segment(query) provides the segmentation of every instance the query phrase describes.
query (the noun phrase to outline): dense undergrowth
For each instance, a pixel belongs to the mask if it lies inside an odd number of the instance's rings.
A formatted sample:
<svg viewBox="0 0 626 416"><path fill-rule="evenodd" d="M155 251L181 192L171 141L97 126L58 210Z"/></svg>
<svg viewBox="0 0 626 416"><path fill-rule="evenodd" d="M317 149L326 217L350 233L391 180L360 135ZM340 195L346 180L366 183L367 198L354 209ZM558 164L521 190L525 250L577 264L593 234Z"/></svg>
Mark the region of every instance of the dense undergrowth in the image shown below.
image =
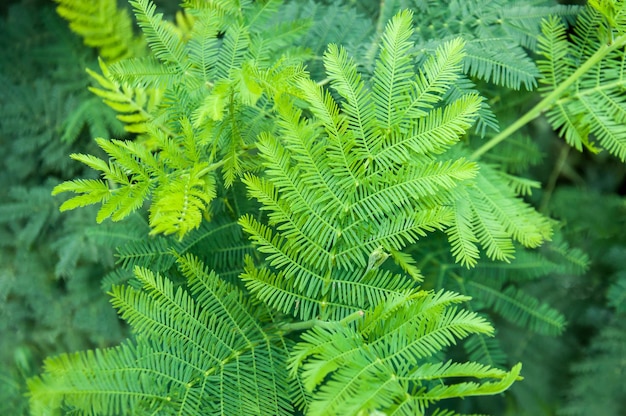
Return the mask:
<svg viewBox="0 0 626 416"><path fill-rule="evenodd" d="M626 407L623 375L626 350L626 237L626 169L626 3L615 0L568 6L549 1L236 1L132 2L59 0L55 3L17 1L2 11L0 69L0 149L4 158L0 196L0 414L374 414L617 415Z"/></svg>

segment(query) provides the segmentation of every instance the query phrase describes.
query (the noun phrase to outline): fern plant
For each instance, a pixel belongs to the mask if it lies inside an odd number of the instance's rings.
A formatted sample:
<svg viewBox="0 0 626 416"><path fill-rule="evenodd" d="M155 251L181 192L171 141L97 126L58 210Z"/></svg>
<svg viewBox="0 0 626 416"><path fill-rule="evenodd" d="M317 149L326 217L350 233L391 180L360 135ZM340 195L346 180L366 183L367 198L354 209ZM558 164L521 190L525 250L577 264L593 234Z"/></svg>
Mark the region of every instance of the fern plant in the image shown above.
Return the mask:
<svg viewBox="0 0 626 416"><path fill-rule="evenodd" d="M95 140L109 159L77 153L72 157L101 173L101 179L76 179L57 186L53 193L77 193L62 206L63 210L100 203L97 221L122 221L130 227L121 237L106 223L94 229L95 236L117 248L120 268L104 281L121 316L133 326L134 336L120 347L49 358L44 375L30 380L32 409L37 415L56 410L92 414L130 413L197 414L458 414L448 399L499 394L520 378L520 364L511 367L486 315L499 316L533 334L558 335L564 331L566 317L531 286L547 276L580 274L588 267L585 255L562 239L568 234L529 203L541 184L521 176L538 153L534 143L516 132L543 112L574 148L595 150L591 136L623 160L620 148L623 126L623 1L592 2L586 7L560 7L540 1L510 9L508 1L448 2L437 8L426 2L361 2L358 10L378 10L378 19L372 30L355 35L330 31L349 19L354 28L368 20L363 14L353 18L346 4L303 6L294 1L283 7L279 1L235 2L185 2L175 24L165 21L149 0L130 1L150 51L118 62L101 62L101 74L89 71L98 85L91 90L115 110L135 140ZM498 134L498 123L509 118L497 99L486 100L476 90L533 89L538 80L544 99ZM348 48L312 39L319 32L348 41ZM315 19L319 10L336 12L339 21L324 25ZM414 27L412 11L397 9L410 4L430 23ZM611 286L611 302L620 302L620 279ZM74 23L82 21L78 12L65 15ZM539 52L543 57L536 66L529 52ZM571 40L566 38L565 24L573 24ZM140 219L144 205L148 211L148 221ZM465 353L453 346L462 340Z"/></svg>
<svg viewBox="0 0 626 416"><path fill-rule="evenodd" d="M181 272L187 279L190 295L182 288L175 292L170 281L140 268L134 271L144 291L114 287L112 293L123 317L135 327L136 339L127 346L86 355L62 356L47 362L47 374L30 382L34 412L62 406L96 414L136 411L195 414L216 411L222 413L285 414L294 406L312 414L356 414L383 409L409 415L445 398L497 393L507 388L519 375L520 365L507 372L472 363L419 365L437 352L472 333L492 333L491 325L475 314L450 306L468 299L448 292L430 293L418 289L419 272L400 250L408 243L450 222L452 215L445 205L454 200L454 189L476 174L475 164L444 153L471 124L481 99L471 93L447 105L441 99L459 71L463 43L457 40L443 46L418 74L406 55L411 46L412 13L404 11L388 24L371 92L344 51L332 45L324 57L332 87L345 99L340 108L330 95L309 79L298 80L289 88L304 100L311 117L305 118L293 99L274 87L269 97L277 112L276 128L261 134L257 147L265 165L265 178L248 173L243 177L249 193L268 210L267 221L244 214L239 222L268 260L257 266L249 256L242 277L247 289L244 293L228 285L191 257L179 259ZM327 396L335 383L348 377L349 392L376 379L387 392L370 396L365 402L360 395ZM363 339L354 352L356 360L350 372L334 371L342 338L353 339L357 335ZM151 154L130 142L100 142L107 150L115 146L141 156L138 161L151 165ZM437 387L431 380L473 376L485 383L460 381ZM298 347L282 334L311 327ZM410 276L382 268L390 253ZM328 336L327 351L311 351L310 338ZM286 361L292 353L292 391L287 395ZM114 169L86 155L80 159L114 175ZM116 159L137 168L140 164L117 150ZM300 320L280 325L274 316L293 315ZM245 384L253 381L255 394L242 395ZM368 343L380 352L377 358L366 353ZM104 377L92 377L91 368L99 368ZM168 348L167 359L151 359ZM251 339L254 327L260 331L258 340ZM339 330L323 335L318 328ZM120 376L131 363L135 370ZM397 110L408 103L407 110L397 115ZM248 376L242 373L244 366L253 371ZM392 383L388 385L382 375L390 375ZM162 385L164 390L154 391L154 385ZM323 366L322 372L306 369ZM405 88L414 83L415 91ZM436 140L425 140L430 133ZM386 326L395 321L395 329Z"/></svg>

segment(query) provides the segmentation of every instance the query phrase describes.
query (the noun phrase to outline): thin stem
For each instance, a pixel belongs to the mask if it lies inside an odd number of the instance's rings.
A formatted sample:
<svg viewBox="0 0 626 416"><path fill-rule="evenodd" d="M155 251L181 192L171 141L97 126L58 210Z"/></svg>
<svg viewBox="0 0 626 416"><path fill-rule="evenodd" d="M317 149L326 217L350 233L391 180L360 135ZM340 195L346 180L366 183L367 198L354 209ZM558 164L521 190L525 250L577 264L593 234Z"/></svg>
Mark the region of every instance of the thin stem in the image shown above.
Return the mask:
<svg viewBox="0 0 626 416"><path fill-rule="evenodd" d="M347 325L347 324L364 316L364 311L360 310L351 314L339 321L325 321L317 319L313 319L305 321L289 323L284 324L279 327L286 332L305 330L315 327L329 328L333 327L337 323L343 325Z"/></svg>
<svg viewBox="0 0 626 416"><path fill-rule="evenodd" d="M522 127L537 117L543 112L551 107L571 85L577 81L588 71L602 60L607 55L613 51L626 45L626 35L622 35L615 39L615 41L609 45L602 45L597 52L593 55L571 75L551 93L543 99L519 119L479 148L469 158L476 161L478 158L501 142L505 140Z"/></svg>
<svg viewBox="0 0 626 416"><path fill-rule="evenodd" d="M559 155L555 165L552 171L550 176L540 203L539 212L545 212L547 208L554 190L555 190L557 181L564 167L571 148L570 146L564 144Z"/></svg>

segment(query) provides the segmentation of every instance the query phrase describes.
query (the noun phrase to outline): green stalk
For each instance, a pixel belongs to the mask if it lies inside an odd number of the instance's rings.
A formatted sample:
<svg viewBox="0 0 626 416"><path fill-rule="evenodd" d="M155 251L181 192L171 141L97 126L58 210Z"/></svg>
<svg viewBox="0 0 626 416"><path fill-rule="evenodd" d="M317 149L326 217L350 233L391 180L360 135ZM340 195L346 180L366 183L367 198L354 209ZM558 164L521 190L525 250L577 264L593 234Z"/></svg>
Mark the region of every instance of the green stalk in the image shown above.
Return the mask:
<svg viewBox="0 0 626 416"><path fill-rule="evenodd" d="M603 59L607 55L613 51L626 45L626 35L621 35L615 39L615 41L609 45L602 45L597 52L593 55L560 85L525 114L515 122L472 153L470 160L478 160L482 155L501 142L505 140L522 127L539 116L543 112L551 107L569 87L577 81L580 77Z"/></svg>
<svg viewBox="0 0 626 416"><path fill-rule="evenodd" d="M364 311L360 310L351 314L339 321L325 321L317 319L313 319L305 321L289 323L284 324L279 326L284 332L288 332L304 330L310 329L316 326L324 328L332 328L337 323L342 325L346 325L364 316Z"/></svg>

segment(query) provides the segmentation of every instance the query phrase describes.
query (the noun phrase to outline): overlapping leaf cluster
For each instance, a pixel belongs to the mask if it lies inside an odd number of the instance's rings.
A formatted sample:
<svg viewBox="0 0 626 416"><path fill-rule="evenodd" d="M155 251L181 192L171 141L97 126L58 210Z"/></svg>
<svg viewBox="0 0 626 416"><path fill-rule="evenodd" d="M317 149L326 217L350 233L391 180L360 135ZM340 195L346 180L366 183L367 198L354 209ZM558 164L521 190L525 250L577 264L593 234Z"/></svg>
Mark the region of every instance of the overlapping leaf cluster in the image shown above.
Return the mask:
<svg viewBox="0 0 626 416"><path fill-rule="evenodd" d="M567 30L563 23L556 18L551 18L543 23L543 35L540 39L540 50L545 59L539 63L543 75L542 84L542 91L552 104L547 116L551 124L566 140L568 144L580 150L584 147L594 152L600 152L593 139L601 146L624 161L626 160L626 101L623 96L626 85L626 61L623 56L626 45L626 3L622 1L608 2L591 0L590 5L579 14L571 41L567 35Z"/></svg>
<svg viewBox="0 0 626 416"><path fill-rule="evenodd" d="M102 15L119 15L113 1L99 0L101 7L82 5L80 1L60 0L60 12L86 40L101 50L101 74L89 70L97 85L90 90L112 107L135 140L95 139L109 160L83 153L71 157L101 173L100 179L78 179L56 186L54 193L78 193L62 205L64 210L101 203L97 221L138 219L145 204L149 220L121 236L104 224L94 235L117 247L120 268L105 279L116 307L134 329L134 337L120 347L56 357L46 361L46 373L30 381L33 413L43 414L59 408L78 413L243 414L457 414L437 407L442 399L498 394L520 377L520 364L505 372L508 364L490 322L479 314L488 310L536 334L557 335L564 330L565 316L520 286L549 274L578 274L588 265L584 254L569 247L553 229L554 224L524 200L539 183L516 175L536 157L536 149L526 137L511 137L518 125L490 138L497 125L490 103L479 95L470 78L515 89L532 89L540 73L525 50L539 47L547 60L540 63L546 98L518 122L524 124L549 108L548 118L575 148L591 147L591 136L623 159L621 147L624 2L592 1L579 17L570 43L558 18L544 22L544 36L536 41L541 19L551 13L568 17L580 11L575 7L511 4L505 1L445 2L445 8L426 2L382 1L372 43L365 40L371 32L339 35L351 44L346 48L332 44L318 57L301 46L311 46L317 53L326 42L311 37L337 36L340 29L360 26L366 17L351 18L344 4L306 6L291 1L282 20L279 1L185 1L174 25L163 18L150 0L130 1L150 52L145 55L128 45L136 41L125 31L118 33ZM454 362L442 357L446 349L463 340L472 362ZM318 17L329 10L338 21L313 23L313 31L301 38L309 23L293 16ZM405 2L424 13L417 32L411 10L396 11ZM487 137L487 143L470 155L469 137ZM611 302L619 302L623 278L611 286ZM482 157L492 147L508 138L509 149ZM312 77L300 63L310 58ZM482 256L498 262L479 262Z"/></svg>
<svg viewBox="0 0 626 416"><path fill-rule="evenodd" d="M93 74L100 86L92 90L116 110L130 132L143 133L143 139L138 141L98 139L98 145L108 154L109 162L90 155L76 154L72 157L101 172L101 179L71 181L58 186L54 193L71 192L79 194L62 205L64 210L97 203L103 204L96 219L100 222L109 217L116 222L140 208L146 199L151 198L150 221L154 233L176 234L180 237L199 226L203 218L210 216L209 204L217 196L219 182L229 187L250 161L248 156L259 130L271 128L267 113L271 107L266 92L271 91L274 96L289 92L290 80L300 76L303 68L290 62L288 52L281 50L297 32L298 22L278 26L268 25L268 19L281 2L273 1L261 4L245 3L240 9L228 4L201 3L188 5L185 19L180 18L179 27L163 20L153 4L146 0L131 2L152 54L145 57L132 57L110 66L102 65L103 75ZM272 36L278 29L283 31L282 36ZM284 59L276 58L283 52ZM216 172L222 170L221 179Z"/></svg>

